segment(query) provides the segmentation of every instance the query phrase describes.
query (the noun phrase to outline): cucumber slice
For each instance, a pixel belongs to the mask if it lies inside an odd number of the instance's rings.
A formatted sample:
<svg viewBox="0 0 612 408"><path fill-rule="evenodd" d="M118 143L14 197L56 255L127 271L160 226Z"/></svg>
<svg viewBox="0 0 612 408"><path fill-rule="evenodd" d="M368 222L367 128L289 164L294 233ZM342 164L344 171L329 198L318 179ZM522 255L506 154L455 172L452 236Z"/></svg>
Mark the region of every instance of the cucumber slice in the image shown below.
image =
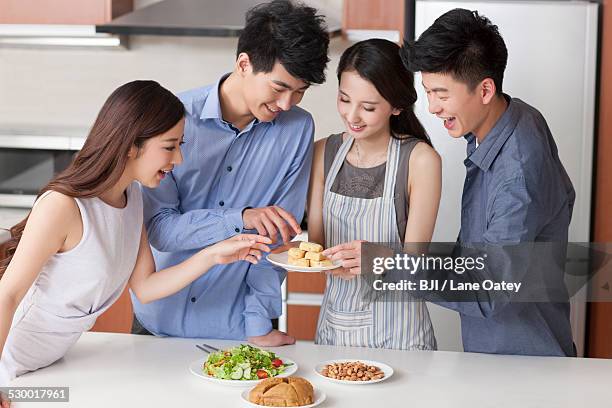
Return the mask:
<svg viewBox="0 0 612 408"><path fill-rule="evenodd" d="M239 367L236 367L234 371L231 374L231 379L235 380L239 380L242 378L243 374L243 369Z"/></svg>
<svg viewBox="0 0 612 408"><path fill-rule="evenodd" d="M251 377L251 370L252 369L248 368L243 371L243 377L241 378L249 380Z"/></svg>

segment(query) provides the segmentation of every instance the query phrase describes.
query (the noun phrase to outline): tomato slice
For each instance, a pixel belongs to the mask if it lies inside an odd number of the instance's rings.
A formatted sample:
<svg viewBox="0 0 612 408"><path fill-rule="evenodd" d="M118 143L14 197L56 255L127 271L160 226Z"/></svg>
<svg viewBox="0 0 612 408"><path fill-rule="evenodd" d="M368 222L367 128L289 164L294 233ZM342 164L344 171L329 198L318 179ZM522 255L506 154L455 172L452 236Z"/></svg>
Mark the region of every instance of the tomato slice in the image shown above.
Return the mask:
<svg viewBox="0 0 612 408"><path fill-rule="evenodd" d="M258 370L257 370L256 374L259 379L263 379L268 378L268 373L265 371L260 369Z"/></svg>
<svg viewBox="0 0 612 408"><path fill-rule="evenodd" d="M278 368L279 367L283 365L283 363L281 359L280 359L277 358L272 361L272 365L273 365Z"/></svg>

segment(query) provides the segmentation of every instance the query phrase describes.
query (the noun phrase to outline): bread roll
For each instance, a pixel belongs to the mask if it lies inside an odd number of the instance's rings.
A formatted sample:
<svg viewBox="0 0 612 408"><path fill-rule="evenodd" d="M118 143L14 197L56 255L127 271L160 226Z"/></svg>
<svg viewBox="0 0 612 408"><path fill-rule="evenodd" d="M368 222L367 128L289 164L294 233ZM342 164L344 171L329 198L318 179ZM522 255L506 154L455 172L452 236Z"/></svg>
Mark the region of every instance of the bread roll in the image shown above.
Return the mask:
<svg viewBox="0 0 612 408"><path fill-rule="evenodd" d="M297 393L294 387L287 383L283 382L272 387L267 391L263 394L262 399L263 405L267 406L278 407L295 407L299 406Z"/></svg>
<svg viewBox="0 0 612 408"><path fill-rule="evenodd" d="M314 390L311 384L306 380L300 377L290 377L286 378L270 378L266 379L261 382L249 392L249 401L253 403L265 406L280 407L296 407L313 404L314 400Z"/></svg>
<svg viewBox="0 0 612 408"><path fill-rule="evenodd" d="M254 403L258 404L262 404L263 398L263 394L267 391L274 386L278 384L283 383L283 379L281 378L273 377L261 382L250 391L249 396L249 400Z"/></svg>
<svg viewBox="0 0 612 408"><path fill-rule="evenodd" d="M323 250L323 246L319 244L307 242L301 242L299 246L299 249L309 252L322 252Z"/></svg>
<svg viewBox="0 0 612 408"><path fill-rule="evenodd" d="M300 406L312 404L314 401L314 390L312 384L303 378L299 377L288 377L287 379L289 383L296 391L298 399L298 403Z"/></svg>
<svg viewBox="0 0 612 408"><path fill-rule="evenodd" d="M333 262L331 260L325 259L320 261L310 260L310 266L313 267L322 267L333 266Z"/></svg>

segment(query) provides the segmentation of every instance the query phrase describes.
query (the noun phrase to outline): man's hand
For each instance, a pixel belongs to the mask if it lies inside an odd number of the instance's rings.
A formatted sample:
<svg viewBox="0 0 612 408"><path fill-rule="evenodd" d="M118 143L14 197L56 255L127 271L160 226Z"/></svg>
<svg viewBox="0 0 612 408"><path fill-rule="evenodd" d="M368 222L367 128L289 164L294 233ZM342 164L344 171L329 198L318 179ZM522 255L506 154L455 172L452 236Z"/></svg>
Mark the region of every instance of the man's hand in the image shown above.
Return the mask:
<svg viewBox="0 0 612 408"><path fill-rule="evenodd" d="M246 209L243 213L243 223L245 229L255 229L260 235L270 237L275 243L278 232L280 233L284 243L288 243L296 235L301 233L302 231L296 219L292 214L280 207L276 206L271 206L267 207Z"/></svg>
<svg viewBox="0 0 612 408"><path fill-rule="evenodd" d="M355 240L329 248L323 251L323 255L334 261L337 260L342 260L342 267L330 271L334 276L338 276L345 280L352 279L361 274L361 246L364 241L360 240Z"/></svg>
<svg viewBox="0 0 612 408"><path fill-rule="evenodd" d="M286 334L286 333L276 330L271 330L267 335L259 336L248 337L248 342L249 342L261 347L275 347L285 345L290 345L295 343L295 338Z"/></svg>

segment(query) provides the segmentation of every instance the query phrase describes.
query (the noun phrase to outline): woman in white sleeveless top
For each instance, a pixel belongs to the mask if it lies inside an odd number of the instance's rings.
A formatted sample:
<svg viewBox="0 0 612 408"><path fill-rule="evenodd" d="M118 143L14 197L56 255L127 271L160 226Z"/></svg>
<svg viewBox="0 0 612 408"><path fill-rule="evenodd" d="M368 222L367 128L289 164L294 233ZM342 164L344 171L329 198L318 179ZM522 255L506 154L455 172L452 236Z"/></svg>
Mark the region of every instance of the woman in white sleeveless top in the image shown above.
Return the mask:
<svg viewBox="0 0 612 408"><path fill-rule="evenodd" d="M69 168L55 178L44 188L28 218L12 229L13 239L3 246L0 268L0 385L4 385L14 377L49 365L61 358L78 339L81 333L90 329L98 317L115 302L129 282L130 288L141 302L149 302L175 293L203 274L213 265L243 260L256 264L270 239L256 235L239 235L204 249L179 265L156 272L143 221L143 206L139 184L152 188L157 187L164 177L170 177L173 166L181 163L182 158L179 146L182 142L184 123L184 106L173 94L153 81L135 81L119 87L107 100L97 118L83 148L76 156Z"/></svg>
<svg viewBox="0 0 612 408"><path fill-rule="evenodd" d="M374 39L357 43L345 51L341 58L337 72L339 81L338 110L347 130L343 134L333 135L316 143L309 196L308 217L309 240L323 244L328 248L323 254L342 260L343 267L329 274L319 317L315 342L319 344L416 350L436 348L436 342L426 303L399 292L374 292L365 279L354 279L361 271L361 241L395 244L429 242L433 234L440 196L441 182L441 162L413 111L416 95L412 74L405 70L400 59L398 45L386 40Z"/></svg>

